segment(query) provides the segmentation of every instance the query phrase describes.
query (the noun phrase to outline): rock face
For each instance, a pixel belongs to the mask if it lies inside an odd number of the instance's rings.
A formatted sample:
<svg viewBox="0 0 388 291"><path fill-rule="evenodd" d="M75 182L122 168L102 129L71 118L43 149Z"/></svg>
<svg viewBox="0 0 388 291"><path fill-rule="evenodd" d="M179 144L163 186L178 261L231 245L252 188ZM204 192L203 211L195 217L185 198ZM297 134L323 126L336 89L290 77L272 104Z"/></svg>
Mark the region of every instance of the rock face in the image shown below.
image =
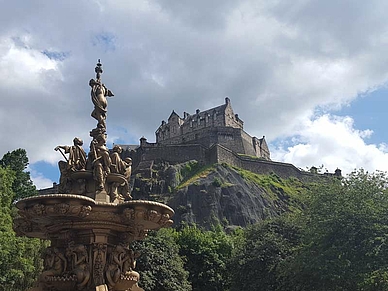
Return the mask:
<svg viewBox="0 0 388 291"><path fill-rule="evenodd" d="M217 164L202 168L195 160L183 164L171 165L164 163L155 163L152 169L152 178L144 178L139 174L135 175L133 194L135 199L151 199L166 203L176 211L174 220L176 225L185 222L191 224L193 223L208 228L215 224L219 223L225 226L246 226L270 217L276 216L288 209L290 204L289 185L285 185L283 181L275 175L261 176L225 165ZM299 181L293 179L296 187L300 186ZM139 197L140 193L146 193L146 197Z"/></svg>

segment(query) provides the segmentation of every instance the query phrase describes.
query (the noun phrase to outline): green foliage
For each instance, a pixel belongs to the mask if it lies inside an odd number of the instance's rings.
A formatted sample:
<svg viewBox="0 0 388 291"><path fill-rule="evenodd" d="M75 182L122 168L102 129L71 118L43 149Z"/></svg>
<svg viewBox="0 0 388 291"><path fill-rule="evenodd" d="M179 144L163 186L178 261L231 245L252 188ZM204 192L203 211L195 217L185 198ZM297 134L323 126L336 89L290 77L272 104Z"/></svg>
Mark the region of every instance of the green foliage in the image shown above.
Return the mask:
<svg viewBox="0 0 388 291"><path fill-rule="evenodd" d="M12 229L11 202L14 196L12 189L17 172L8 168L5 169L0 166L0 247L0 290L4 290L23 291L30 287L36 278L42 267L42 263L39 255L40 251L43 246L41 242L37 239L30 239L23 237L16 237Z"/></svg>
<svg viewBox="0 0 388 291"><path fill-rule="evenodd" d="M194 161L190 161L185 164L181 171L181 176L182 174L183 179L185 179L195 174L201 167L199 163L197 161L193 160Z"/></svg>
<svg viewBox="0 0 388 291"><path fill-rule="evenodd" d="M180 247L180 255L185 258L185 267L189 272L189 278L193 287L193 291L206 290L210 291L225 290L229 290L230 282L230 270L228 266L232 254L233 246L233 240L219 228L212 231L203 231L196 227L191 227L187 226L176 233L176 240Z"/></svg>
<svg viewBox="0 0 388 291"><path fill-rule="evenodd" d="M222 183L221 179L217 177L215 177L212 183L213 186L217 187L221 187Z"/></svg>
<svg viewBox="0 0 388 291"><path fill-rule="evenodd" d="M301 199L309 186L303 183L295 177L291 177L284 180L274 173L270 173L269 175L262 175L254 173L244 169L233 166L225 165L231 168L238 172L241 177L248 182L255 184L265 189L269 199L276 200L282 199L288 201L288 205L290 210L299 210L301 205Z"/></svg>
<svg viewBox="0 0 388 291"><path fill-rule="evenodd" d="M286 260L282 267L281 273L283 286L293 286L293 290L388 290L388 220L387 211L388 207L387 176L383 173L370 174L361 170L351 174L344 180L333 179L329 182L317 185L312 189L305 202L305 210L299 214L295 220L303 229L302 242L298 250Z"/></svg>
<svg viewBox="0 0 388 291"><path fill-rule="evenodd" d="M231 291L238 290L277 290L279 284L277 278L278 270L280 263L292 253L295 247L299 245L300 237L300 229L296 226L286 217L280 217L273 220L262 222L252 226L243 231L243 238L237 247L233 259L234 272L232 274L232 286Z"/></svg>
<svg viewBox="0 0 388 291"><path fill-rule="evenodd" d="M174 240L175 232L173 229L160 229L157 233L153 232L143 241L135 241L132 246L135 250L140 252L142 255L137 261L137 265L136 269L141 275L140 286L148 291L168 291L172 290L177 291L188 291L192 290L188 279L188 273L183 266L183 259L178 255L179 247Z"/></svg>
<svg viewBox="0 0 388 291"><path fill-rule="evenodd" d="M199 167L194 171L190 172L190 175L185 177L182 182L181 184L176 187L176 190L178 190L191 184L195 184L199 185L198 180L197 182L198 179L207 177L211 172L215 171L215 165L206 165L208 166Z"/></svg>
<svg viewBox="0 0 388 291"><path fill-rule="evenodd" d="M11 152L7 152L0 161L0 166L4 168L8 168L12 170L15 174L15 178L12 185L12 188L14 195L11 200L13 201L31 196L37 195L37 191L35 186L30 178L30 173L27 171L25 171L28 165L28 159L27 154L25 150L20 148Z"/></svg>

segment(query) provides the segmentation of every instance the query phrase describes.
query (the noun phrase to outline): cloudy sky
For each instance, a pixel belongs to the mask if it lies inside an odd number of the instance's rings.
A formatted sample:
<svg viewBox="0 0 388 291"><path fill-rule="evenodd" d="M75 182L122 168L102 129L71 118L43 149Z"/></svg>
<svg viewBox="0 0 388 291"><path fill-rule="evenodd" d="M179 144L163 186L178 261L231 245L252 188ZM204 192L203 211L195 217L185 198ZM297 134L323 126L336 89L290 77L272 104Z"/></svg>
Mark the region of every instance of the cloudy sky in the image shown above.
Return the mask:
<svg viewBox="0 0 388 291"><path fill-rule="evenodd" d="M144 136L151 142L155 141L154 133L161 121L167 119L173 109L183 116L183 110L193 114L197 108L203 110L222 104L226 95L230 98L235 112L242 118L247 132L258 137L265 135L270 147L272 160L292 163L301 168L323 165L331 173L338 167L345 173L361 167L371 171L388 169L388 113L387 89L388 73L388 19L386 15L388 2L383 0L252 0L172 1L78 0L74 1L0 0L2 12L0 31L0 90L3 94L0 109L0 155L18 148L25 148L29 155L32 177L38 188L51 186L53 181L58 181L57 161L62 157L52 149L58 145L70 145L75 136L82 137L86 149L90 141L89 132L97 123L90 116L93 106L90 100L89 79L94 78L94 68L99 57L103 64L103 83L116 94L109 101L107 122L109 143L138 144L139 137Z"/></svg>

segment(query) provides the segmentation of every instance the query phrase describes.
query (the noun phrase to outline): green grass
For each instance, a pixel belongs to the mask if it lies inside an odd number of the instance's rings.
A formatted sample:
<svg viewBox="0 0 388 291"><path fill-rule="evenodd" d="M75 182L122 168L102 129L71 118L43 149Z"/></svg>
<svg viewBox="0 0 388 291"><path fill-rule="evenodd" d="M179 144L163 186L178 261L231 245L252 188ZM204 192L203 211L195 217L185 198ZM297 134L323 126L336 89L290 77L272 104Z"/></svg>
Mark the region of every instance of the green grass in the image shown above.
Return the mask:
<svg viewBox="0 0 388 291"><path fill-rule="evenodd" d="M193 175L187 177L183 180L181 184L176 187L176 190L178 190L187 186L191 184L195 184L199 185L198 180L201 178L205 178L212 172L216 170L215 165L209 165L202 167L195 171L194 170L191 174Z"/></svg>
<svg viewBox="0 0 388 291"><path fill-rule="evenodd" d="M227 166L238 172L241 177L246 181L250 183L253 183L265 189L269 199L273 200L279 200L281 195L289 199L290 204L300 200L301 196L306 189L306 185L302 183L299 179L292 177L286 179L282 179L274 173L267 175L262 175L251 172L250 171L233 166Z"/></svg>

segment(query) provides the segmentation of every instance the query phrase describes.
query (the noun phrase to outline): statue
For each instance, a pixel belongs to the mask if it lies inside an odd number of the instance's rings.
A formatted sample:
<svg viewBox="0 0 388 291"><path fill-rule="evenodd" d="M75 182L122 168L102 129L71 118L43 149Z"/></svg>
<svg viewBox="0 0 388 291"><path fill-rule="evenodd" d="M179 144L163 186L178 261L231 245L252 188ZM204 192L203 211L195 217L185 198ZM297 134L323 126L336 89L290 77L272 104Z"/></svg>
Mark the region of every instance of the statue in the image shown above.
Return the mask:
<svg viewBox="0 0 388 291"><path fill-rule="evenodd" d="M105 189L105 183L107 175L110 173L111 160L109 154L108 148L106 146L106 134L98 134L93 140L90 145L90 149L89 158L92 158L91 166L93 170L93 175L94 179L97 183L97 191L101 191Z"/></svg>
<svg viewBox="0 0 388 291"><path fill-rule="evenodd" d="M132 159L128 157L126 159L125 157L126 168L124 174L125 177L128 182L129 183L131 176Z"/></svg>
<svg viewBox="0 0 388 291"><path fill-rule="evenodd" d="M106 273L107 280L110 286L113 287L118 281L119 280L123 270L122 271L123 265L123 260L125 256L126 252L126 249L121 245L117 245L112 251L111 255L110 256L110 260Z"/></svg>
<svg viewBox="0 0 388 291"><path fill-rule="evenodd" d="M122 148L118 145L113 146L113 151L110 156L112 164L111 165L111 173L119 174L124 176L125 178L124 182L112 182L110 189L110 196L112 202L117 200L120 201L124 201L124 199L133 199L130 195L130 190L129 183L131 172L131 168L132 162L131 158L127 158L124 160L121 159L120 155L122 152Z"/></svg>
<svg viewBox="0 0 388 291"><path fill-rule="evenodd" d="M94 107L94 109L90 115L98 121L97 128L106 128L107 101L106 97L111 97L115 95L111 91L107 89L105 85L101 83L100 74L103 72L101 66L102 66L99 59L98 63L95 69L97 76L96 80L92 79L89 81L89 85L92 87L91 92L91 97Z"/></svg>
<svg viewBox="0 0 388 291"><path fill-rule="evenodd" d="M73 140L73 146L59 146L55 147L54 151L60 151L62 155L63 155L67 162L67 170L74 172L75 171L84 170L86 166L86 154L82 146L83 142L81 138L75 137ZM68 159L60 149L64 150L66 154L70 154Z"/></svg>
<svg viewBox="0 0 388 291"><path fill-rule="evenodd" d="M41 281L44 282L48 282L50 277L56 276L60 276L63 274L67 267L67 261L63 254L56 248L50 247L48 248L47 248L44 254L44 270L41 275Z"/></svg>
<svg viewBox="0 0 388 291"><path fill-rule="evenodd" d="M126 170L127 164L121 159L120 155L123 151L121 147L122 146L116 145L113 147L113 151L110 156L112 164L111 165L111 172L113 173L122 174L124 175Z"/></svg>
<svg viewBox="0 0 388 291"><path fill-rule="evenodd" d="M133 198L132 197L130 194L131 193L130 184L131 172L133 171L131 170L132 164L132 159L128 157L124 159L124 161L126 166L124 174L126 181L126 182L123 186L121 191L125 197L129 200Z"/></svg>
<svg viewBox="0 0 388 291"><path fill-rule="evenodd" d="M88 282L90 278L90 272L88 268L88 254L87 250L85 246L81 244L75 246L74 243L70 243L66 251L66 254L69 260L72 264L71 268L71 272L76 276L78 289L82 289Z"/></svg>
<svg viewBox="0 0 388 291"><path fill-rule="evenodd" d="M123 263L123 273L126 273L133 272L136 266L136 259L141 256L139 252L135 252L131 249L129 249L124 258Z"/></svg>

